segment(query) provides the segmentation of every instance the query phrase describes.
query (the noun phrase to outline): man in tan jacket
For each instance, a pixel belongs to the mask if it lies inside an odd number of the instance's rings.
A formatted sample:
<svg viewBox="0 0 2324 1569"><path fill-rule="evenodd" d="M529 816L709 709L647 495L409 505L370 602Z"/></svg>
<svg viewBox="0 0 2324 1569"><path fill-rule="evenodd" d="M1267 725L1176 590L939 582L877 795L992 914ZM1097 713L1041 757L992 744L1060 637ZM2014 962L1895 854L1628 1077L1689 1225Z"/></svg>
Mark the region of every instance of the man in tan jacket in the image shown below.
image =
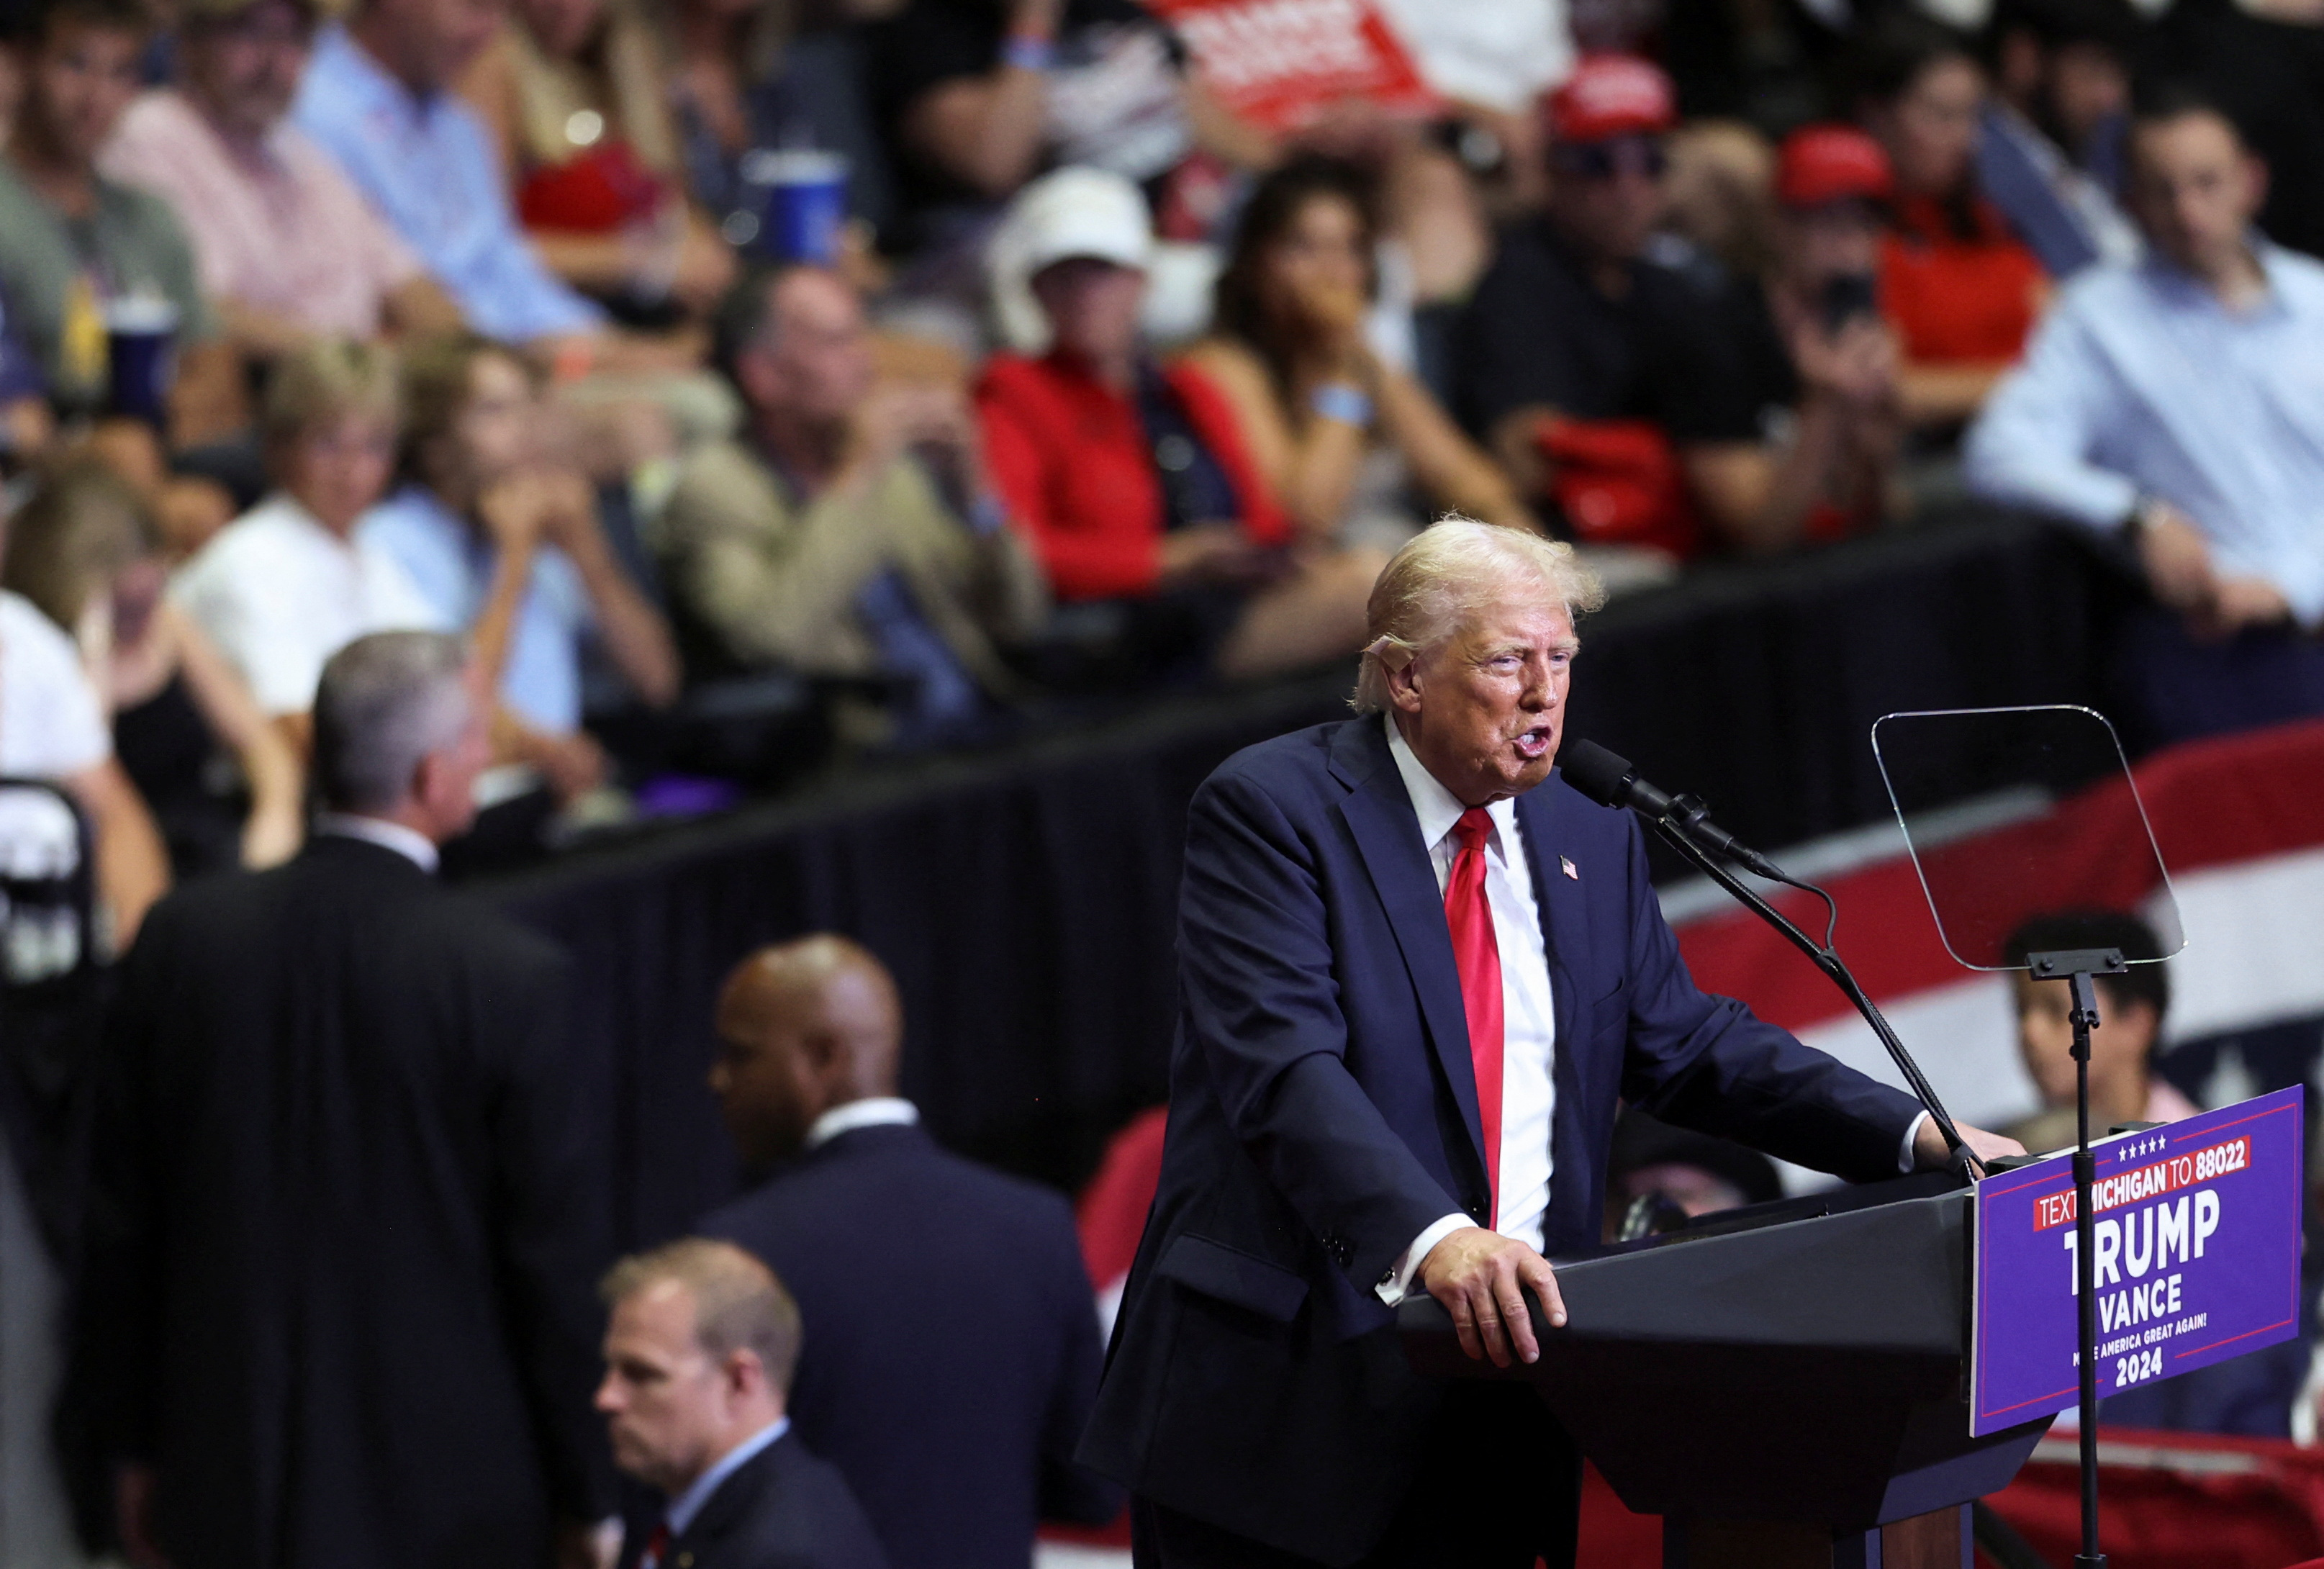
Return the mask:
<svg viewBox="0 0 2324 1569"><path fill-rule="evenodd" d="M973 412L956 388L877 383L863 311L849 285L825 269L798 265L747 281L730 299L718 319L718 357L748 411L742 437L699 449L687 464L656 529L655 543L697 673L786 668L815 674L904 676L915 692L895 715L900 724L946 726L969 719L1017 688L995 648L1036 631L1047 613L1047 586L987 482Z"/></svg>

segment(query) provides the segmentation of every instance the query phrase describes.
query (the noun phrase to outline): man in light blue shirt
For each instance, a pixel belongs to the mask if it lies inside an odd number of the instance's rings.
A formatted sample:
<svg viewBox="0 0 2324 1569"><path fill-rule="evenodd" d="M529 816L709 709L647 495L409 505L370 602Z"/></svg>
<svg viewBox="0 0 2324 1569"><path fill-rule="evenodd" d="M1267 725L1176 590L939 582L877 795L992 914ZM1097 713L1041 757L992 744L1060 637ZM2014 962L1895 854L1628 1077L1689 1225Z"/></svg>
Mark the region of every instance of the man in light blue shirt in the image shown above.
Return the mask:
<svg viewBox="0 0 2324 1569"><path fill-rule="evenodd" d="M2265 193L2266 171L2223 114L2193 96L2175 92L2140 106L2132 128L2133 205L2151 247L2145 262L2090 269L2070 284L1970 434L1965 456L1971 486L1989 498L2052 512L2132 542L2160 610L2135 618L2117 657L2151 744L2324 713L2324 264L2273 246L2250 227Z"/></svg>
<svg viewBox="0 0 2324 1569"><path fill-rule="evenodd" d="M524 343L599 331L604 313L548 271L518 226L491 137L476 115L451 90L459 75L501 24L503 7L493 0L364 0L347 26L328 28L318 39L291 116L296 125L327 151L417 253L476 330L503 342Z"/></svg>

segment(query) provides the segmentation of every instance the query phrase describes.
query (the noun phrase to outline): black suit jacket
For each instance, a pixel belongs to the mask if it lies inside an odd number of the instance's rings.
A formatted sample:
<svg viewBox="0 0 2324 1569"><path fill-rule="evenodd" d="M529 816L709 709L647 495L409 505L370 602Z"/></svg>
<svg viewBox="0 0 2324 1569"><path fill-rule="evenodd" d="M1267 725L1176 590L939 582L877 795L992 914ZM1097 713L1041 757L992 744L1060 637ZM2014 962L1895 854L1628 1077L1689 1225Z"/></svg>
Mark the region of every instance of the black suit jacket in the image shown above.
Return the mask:
<svg viewBox="0 0 2324 1569"><path fill-rule="evenodd" d="M392 850L321 835L287 867L192 884L153 909L126 962L109 1034L79 1323L77 1386L90 1400L103 1451L158 1466L157 1531L177 1569L497 1569L546 1561L552 1512L594 1519L612 1499L600 1427L589 1407L601 1320L591 1287L608 1253L603 1154L582 1112L595 1103L562 1027L567 967L556 949L450 893Z"/></svg>
<svg viewBox="0 0 2324 1569"><path fill-rule="evenodd" d="M1376 1542L1412 1481L1442 1391L1410 1373L1376 1286L1420 1232L1446 1214L1487 1214L1488 1190L1459 975L1428 850L1378 715L1302 731L1240 752L1206 780L1191 806L1179 941L1183 995L1163 1168L1083 1457L1157 1502L1326 1564L1353 1562ZM1555 1029L1553 1173L1545 1248L1551 1256L1596 1243L1616 1103L1860 1180L1893 1176L1917 1105L1692 984L1648 881L1640 834L1629 813L1595 807L1554 778L1516 802L1551 967Z"/></svg>
<svg viewBox="0 0 2324 1569"><path fill-rule="evenodd" d="M1068 1207L1058 1195L947 1153L918 1126L885 1125L845 1131L701 1223L702 1233L732 1240L762 1258L784 1280L801 1307L805 1341L788 1409L807 1445L839 1465L899 1569L1026 1569L1040 1517L1102 1523L1119 1507L1119 1491L1078 1466L1071 1456L1093 1400L1101 1361L1094 1304Z"/></svg>
<svg viewBox="0 0 2324 1569"><path fill-rule="evenodd" d="M888 1569L888 1562L866 1518L838 1470L807 1450L794 1428L743 1463L716 1488L682 1534L674 1537L660 1557L659 1569ZM621 1569L637 1569L654 1516L644 1524L645 1536L633 1527L621 1558Z"/></svg>

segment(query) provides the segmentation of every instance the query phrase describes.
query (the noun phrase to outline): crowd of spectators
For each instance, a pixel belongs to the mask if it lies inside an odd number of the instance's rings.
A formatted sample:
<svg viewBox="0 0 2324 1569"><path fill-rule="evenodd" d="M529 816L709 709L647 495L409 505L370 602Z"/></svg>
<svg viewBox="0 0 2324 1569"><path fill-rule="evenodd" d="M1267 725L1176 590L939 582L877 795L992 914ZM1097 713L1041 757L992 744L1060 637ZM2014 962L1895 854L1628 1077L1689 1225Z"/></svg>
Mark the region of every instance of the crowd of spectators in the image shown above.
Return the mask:
<svg viewBox="0 0 2324 1569"><path fill-rule="evenodd" d="M1396 78L1366 96L1303 77L1296 35L1239 63L1225 0L362 0L342 16L303 0L27 0L6 17L12 130L0 166L0 425L16 527L5 577L78 645L87 690L25 705L8 728L95 705L124 770L13 733L5 744L79 790L95 816L116 938L167 881L290 852L315 673L353 635L401 625L465 632L499 688L478 843L519 856L664 799L715 803L769 782L761 769L687 793L689 713L804 707L817 762L977 743L1105 702L1318 665L1350 653L1382 553L1445 511L1575 540L1618 593L1719 558L1792 551L1914 521L1927 498L1971 490L2117 538L2152 581L2155 610L2119 654L2148 706L2126 720L2153 742L2324 707L2310 301L2315 42L2302 20L2218 1L2006 0L1978 19L1959 9L1388 4L1321 52L1386 42Z"/></svg>
<svg viewBox="0 0 2324 1569"><path fill-rule="evenodd" d="M56 0L0 8L0 775L60 784L81 806L115 952L172 882L289 861L311 830L410 857L528 855L658 798L700 714L808 709L825 754L869 760L1010 736L1056 715L1347 660L1385 554L1445 512L1574 540L1614 591L1916 523L1929 497L1969 492L2082 528L2146 580L2116 650L2149 744L2324 710L2324 24L2292 0L1465 0L1294 8L1305 37L1249 0ZM598 1401L634 1474L678 1498L712 1472L650 1386L683 1362L740 1466L798 1426L844 1471L893 1563L935 1562L907 1517L938 1461L861 1452L810 1349L793 1388L798 1313L834 1315L808 1235L860 1195L814 1207L761 1197L706 1223L776 1264L783 1280L712 1242L631 1261L606 1287L622 1345ZM830 944L768 956L729 988L719 1091L743 1141L834 1151L819 1180L895 1184L1023 1220L1018 1286L1084 1289L1043 1206L939 1160L893 1094L894 998L868 955ZM441 720L456 661L474 700L382 781L330 776L355 744L318 711L318 682L354 647L343 702L382 682ZM1010 1440L1050 1460L1094 1346L1038 1342L1064 1381ZM1104 1512L1062 1463L1004 1501L1000 1563L1039 1511ZM527 1483L578 1530L605 1500L572 1465ZM307 819L309 799L374 817L384 789L421 841ZM778 1057L796 1095L770 1134L744 1085ZM1301 72L1368 50L1392 57L1375 92ZM495 1367L514 1412L542 1373ZM180 916L169 940L193 954L216 937Z"/></svg>

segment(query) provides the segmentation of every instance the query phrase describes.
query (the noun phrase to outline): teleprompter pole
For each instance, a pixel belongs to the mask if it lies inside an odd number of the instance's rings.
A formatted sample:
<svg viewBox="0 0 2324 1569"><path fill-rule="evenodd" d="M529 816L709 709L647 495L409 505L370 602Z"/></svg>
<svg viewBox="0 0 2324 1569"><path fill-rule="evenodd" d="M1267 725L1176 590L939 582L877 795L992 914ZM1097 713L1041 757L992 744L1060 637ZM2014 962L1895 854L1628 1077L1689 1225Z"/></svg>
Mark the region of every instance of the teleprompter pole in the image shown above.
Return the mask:
<svg viewBox="0 0 2324 1569"><path fill-rule="evenodd" d="M2094 1204L2095 1159L2090 1142L2089 1063L2092 1030L2100 1024L2093 975L2124 974L2127 967L2119 949L2034 953L2026 959L2029 971L2035 979L2065 979L2070 990L2071 1054L2076 1064L2078 1139L2072 1159L2075 1191L2079 1398L2079 1441L2082 1541L2076 1569L2103 1569L2107 1561L2099 1544L2097 1445L2098 1384Z"/></svg>

